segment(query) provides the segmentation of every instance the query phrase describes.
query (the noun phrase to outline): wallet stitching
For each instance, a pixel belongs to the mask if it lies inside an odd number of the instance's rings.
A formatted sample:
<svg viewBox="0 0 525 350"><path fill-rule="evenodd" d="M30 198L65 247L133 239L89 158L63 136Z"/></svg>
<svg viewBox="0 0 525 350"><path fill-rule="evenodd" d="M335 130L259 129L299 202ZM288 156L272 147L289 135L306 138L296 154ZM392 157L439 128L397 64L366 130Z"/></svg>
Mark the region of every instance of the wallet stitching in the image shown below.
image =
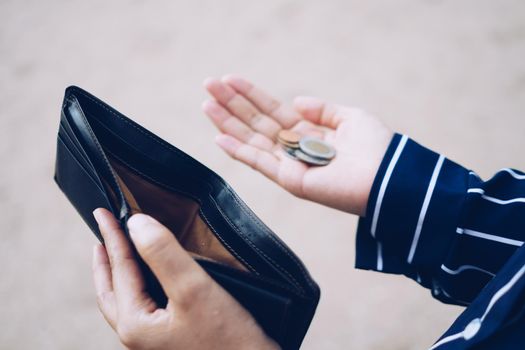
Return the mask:
<svg viewBox="0 0 525 350"><path fill-rule="evenodd" d="M191 163L195 162L190 157L163 140L156 137L156 136L146 132L121 116L116 112L110 109L106 106L93 98L82 91L78 90L78 92L98 105L113 115L131 126L143 134L167 149L178 154ZM266 232L270 238L280 249L283 252L292 259L300 270L307 283L311 286L313 285L309 278L304 266L298 262L297 258L289 253L282 245L279 241L277 241L267 229L259 223L255 216L244 208L242 203L237 199L235 195L227 185L226 188L233 198L239 205L240 208L248 215L252 218L256 225ZM243 236L247 238L244 234Z"/></svg>
<svg viewBox="0 0 525 350"><path fill-rule="evenodd" d="M238 233L240 235L246 238L246 242L254 249L272 263L282 272L292 280L296 286L302 290L302 288L296 279L287 271L283 268L271 258L257 247L243 232L239 230L235 224L228 218L217 204L215 200L211 197L210 198L221 213L225 219Z"/></svg>
<svg viewBox="0 0 525 350"><path fill-rule="evenodd" d="M248 267L254 272L259 275L261 274L250 264L238 254L236 250L229 245L224 239L215 229L209 221L208 219L202 210L202 208L199 208L199 212L202 214L202 218L204 219L208 226L214 233L215 235L222 243L224 245L234 254L236 258L240 260Z"/></svg>
<svg viewBox="0 0 525 350"><path fill-rule="evenodd" d="M305 300L310 300L312 299L303 294L299 293L296 289L292 289L290 286L283 284L259 274L255 275L250 274L227 265L220 263L212 262L218 265L229 270L233 271L233 273L239 275L243 278L250 280L254 280L257 282L263 282L273 286L274 287L282 289L296 297L301 298ZM200 258L200 261L208 262L209 261Z"/></svg>
<svg viewBox="0 0 525 350"><path fill-rule="evenodd" d="M167 188L171 190L188 196L192 198L196 198L195 197L184 191L174 188L155 179L154 179L140 171L110 151L106 151L121 162L134 171L147 179L159 185ZM199 208L199 212L201 213L209 227L210 227L220 241L240 260L249 268L254 272L258 274L258 271L241 257L234 248L231 247L224 239L213 227L202 210L202 208ZM198 200L200 206L202 201Z"/></svg>
<svg viewBox="0 0 525 350"><path fill-rule="evenodd" d="M294 261L296 262L296 266L300 269L307 282L311 285L308 278L307 279L307 274L305 268L302 264L298 262L296 257L288 252L282 245L272 234L268 234L268 236L276 245L280 247L283 252L287 255ZM235 194L230 191L230 192L239 205L239 206L246 214L252 218L254 223L261 229L267 232L268 232L268 229L262 225L252 212L248 210L245 210L244 206L237 199L235 195Z"/></svg>

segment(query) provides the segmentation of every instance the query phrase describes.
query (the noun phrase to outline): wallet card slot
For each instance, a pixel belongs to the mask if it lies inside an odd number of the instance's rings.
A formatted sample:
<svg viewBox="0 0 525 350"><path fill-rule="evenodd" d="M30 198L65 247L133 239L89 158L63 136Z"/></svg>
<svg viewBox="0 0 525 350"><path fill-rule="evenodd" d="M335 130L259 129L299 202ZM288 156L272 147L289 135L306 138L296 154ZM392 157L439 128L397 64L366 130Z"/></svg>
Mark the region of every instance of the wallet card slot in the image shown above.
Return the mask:
<svg viewBox="0 0 525 350"><path fill-rule="evenodd" d="M100 142L104 144L106 149L110 150L115 154L118 150L130 154L132 153L134 157L138 157L142 158L149 163L151 162L164 167L171 159L167 159L163 162L150 155L159 156L158 152L147 153L142 149L137 147L131 142L128 140L134 140L134 138L126 139L124 138L113 130L97 116L89 112L85 112L86 115L92 123L94 129L100 137ZM178 170L170 175L174 177L180 177L183 182L187 185L192 184L193 193L198 189L200 193L207 193L211 191L212 187L207 181L201 180L201 177L194 173L191 168L184 163L177 162ZM199 196L193 195L188 192L186 194L198 201L200 200ZM187 173L192 175L188 176L185 176Z"/></svg>
<svg viewBox="0 0 525 350"><path fill-rule="evenodd" d="M100 144L91 127L76 97L72 96L65 99L65 105L63 109L64 115L67 120L71 122L74 133L80 141L82 147L88 155L88 157L101 174L101 178L104 182L104 184L109 186L110 191L116 196L118 210L114 212L118 219L123 219L129 216L129 209L128 205L113 171Z"/></svg>
<svg viewBox="0 0 525 350"><path fill-rule="evenodd" d="M97 187L99 190L104 191L103 187L101 183L98 178L98 177L93 176L93 173L86 168L85 164L83 164L67 144L63 135L58 134L58 138L57 142L61 143L64 149L68 152L70 156L77 164L86 174L93 182Z"/></svg>
<svg viewBox="0 0 525 350"><path fill-rule="evenodd" d="M101 188L98 182L94 180L82 165L78 161L64 143L60 137L57 140L57 158L55 174L55 181L63 192L79 213L83 219L102 243L102 238L96 222L92 214L93 210L99 207L111 208L111 202L103 188ZM86 192L91 194L88 196L85 195Z"/></svg>
<svg viewBox="0 0 525 350"><path fill-rule="evenodd" d="M82 159L84 159L86 163L88 168L94 168L92 163L89 159L88 155L82 147L80 142L72 128L68 120L65 115L63 111L59 127L59 133L63 131L63 134L67 136L68 140L70 141L74 148Z"/></svg>
<svg viewBox="0 0 525 350"><path fill-rule="evenodd" d="M102 186L100 179L93 166L91 162L86 158L85 153L81 152L77 144L74 143L70 136L65 130L61 124L59 130L64 132L59 132L58 136L64 144L65 146L72 155L80 164L84 169L92 178L96 182L101 186Z"/></svg>

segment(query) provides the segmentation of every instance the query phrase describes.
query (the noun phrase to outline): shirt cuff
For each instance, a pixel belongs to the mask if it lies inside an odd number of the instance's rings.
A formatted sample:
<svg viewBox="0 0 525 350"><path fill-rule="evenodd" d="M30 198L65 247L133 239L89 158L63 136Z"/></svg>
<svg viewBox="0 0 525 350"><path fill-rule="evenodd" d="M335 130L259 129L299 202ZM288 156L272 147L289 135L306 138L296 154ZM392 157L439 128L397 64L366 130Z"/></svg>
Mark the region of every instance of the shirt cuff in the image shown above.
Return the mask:
<svg viewBox="0 0 525 350"><path fill-rule="evenodd" d="M420 145L404 135L395 134L380 165L370 193L365 216L359 219L356 238L356 268L406 275L427 288L433 288L433 276L439 272L441 265L446 258L454 239L455 232L468 185L469 171L444 157Z"/></svg>

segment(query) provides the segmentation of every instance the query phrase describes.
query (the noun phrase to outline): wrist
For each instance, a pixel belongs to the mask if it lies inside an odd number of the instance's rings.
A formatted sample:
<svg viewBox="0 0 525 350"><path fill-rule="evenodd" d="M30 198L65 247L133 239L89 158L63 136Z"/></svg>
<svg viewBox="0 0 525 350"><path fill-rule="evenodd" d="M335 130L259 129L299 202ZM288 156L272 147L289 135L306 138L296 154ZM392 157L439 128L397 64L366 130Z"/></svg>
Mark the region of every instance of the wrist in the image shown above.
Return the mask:
<svg viewBox="0 0 525 350"><path fill-rule="evenodd" d="M366 147L363 151L363 155L361 159L356 160L353 171L350 172L349 180L347 180L354 192L344 197L343 211L363 217L369 214L367 211L370 196L381 166L385 158L388 149L393 142L395 133L385 127L376 133L373 139Z"/></svg>

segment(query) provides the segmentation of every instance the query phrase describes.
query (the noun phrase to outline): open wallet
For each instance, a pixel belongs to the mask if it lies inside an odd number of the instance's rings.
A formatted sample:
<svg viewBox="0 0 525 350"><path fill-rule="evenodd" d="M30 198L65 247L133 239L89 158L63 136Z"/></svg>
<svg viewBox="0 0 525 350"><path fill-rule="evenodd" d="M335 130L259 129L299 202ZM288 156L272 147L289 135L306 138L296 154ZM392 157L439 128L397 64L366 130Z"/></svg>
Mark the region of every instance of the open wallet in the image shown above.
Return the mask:
<svg viewBox="0 0 525 350"><path fill-rule="evenodd" d="M188 251L207 273L249 311L266 333L284 349L298 349L311 322L320 297L320 290L300 260L249 208L220 176L182 151L150 132L82 89L72 86L66 89L62 107L57 143L55 181L83 219L102 243L102 237L91 211L101 206L111 211L119 221L124 232L128 234L126 222L133 213L142 212L152 216L170 229L184 248ZM161 308L168 301L158 281L137 254L137 259L144 275L148 292Z"/></svg>

